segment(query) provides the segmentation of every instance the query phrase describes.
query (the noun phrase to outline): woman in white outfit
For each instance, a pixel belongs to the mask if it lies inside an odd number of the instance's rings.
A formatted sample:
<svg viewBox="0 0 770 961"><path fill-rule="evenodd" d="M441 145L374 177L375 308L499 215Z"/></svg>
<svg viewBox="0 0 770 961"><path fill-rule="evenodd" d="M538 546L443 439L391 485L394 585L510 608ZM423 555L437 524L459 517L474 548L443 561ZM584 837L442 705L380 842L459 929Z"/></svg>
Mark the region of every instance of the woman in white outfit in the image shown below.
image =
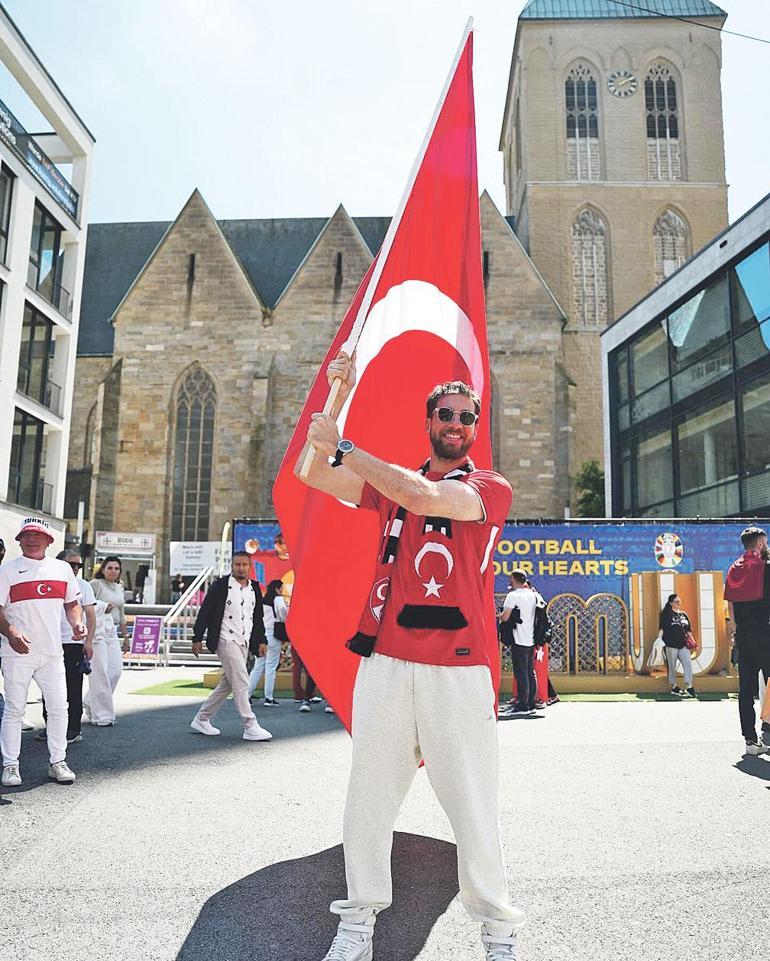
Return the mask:
<svg viewBox="0 0 770 961"><path fill-rule="evenodd" d="M285 623L288 611L285 600L280 592L283 588L282 580L274 580L269 583L263 599L263 615L267 646L266 656L258 657L250 674L248 692L251 698L264 672L265 676L265 706L276 707L280 704L274 697L274 690L276 675L280 660L282 644L282 639L276 638L275 623Z"/></svg>
<svg viewBox="0 0 770 961"><path fill-rule="evenodd" d="M91 583L96 599L96 615L97 621L94 639L94 655L92 660L88 694L84 700L84 708L89 721L98 726L109 726L115 724L115 713L113 701L113 693L123 671L123 653L128 650L126 629L124 588L121 582L122 564L117 556L108 556L104 561L99 571Z"/></svg>

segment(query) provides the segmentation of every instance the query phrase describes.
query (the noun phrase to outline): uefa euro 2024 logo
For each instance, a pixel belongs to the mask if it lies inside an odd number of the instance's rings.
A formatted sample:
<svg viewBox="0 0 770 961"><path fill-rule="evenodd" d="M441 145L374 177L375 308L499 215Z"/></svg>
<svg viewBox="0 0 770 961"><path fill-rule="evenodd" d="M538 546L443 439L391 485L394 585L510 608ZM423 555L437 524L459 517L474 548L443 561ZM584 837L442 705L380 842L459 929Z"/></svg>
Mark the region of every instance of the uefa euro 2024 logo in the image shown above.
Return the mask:
<svg viewBox="0 0 770 961"><path fill-rule="evenodd" d="M655 541L654 552L656 560L660 567L669 569L676 567L681 563L683 556L683 547L681 539L676 533L666 532L659 535Z"/></svg>

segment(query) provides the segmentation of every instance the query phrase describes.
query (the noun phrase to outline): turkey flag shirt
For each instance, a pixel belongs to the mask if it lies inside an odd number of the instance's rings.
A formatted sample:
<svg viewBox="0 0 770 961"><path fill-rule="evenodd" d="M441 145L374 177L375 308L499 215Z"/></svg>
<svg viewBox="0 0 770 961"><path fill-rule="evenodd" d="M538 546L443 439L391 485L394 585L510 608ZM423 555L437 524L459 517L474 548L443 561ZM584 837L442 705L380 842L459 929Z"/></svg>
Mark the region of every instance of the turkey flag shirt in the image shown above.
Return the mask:
<svg viewBox="0 0 770 961"><path fill-rule="evenodd" d="M399 535L399 543L388 586L376 582L369 600L371 613L379 623L375 653L400 659L433 665L456 666L490 665L486 636L489 629L489 618L494 616L492 555L512 501L511 487L502 476L493 471L476 470L451 482L465 483L478 493L485 514L481 521L462 521L406 514ZM361 499L360 508L378 511L384 537L396 511L395 504L366 482ZM429 472L426 479L440 481L444 475Z"/></svg>
<svg viewBox="0 0 770 961"><path fill-rule="evenodd" d="M62 655L61 622L64 605L80 599L80 591L71 568L66 562L47 557L37 560L22 556L0 566L0 604L9 622L27 637L30 651L27 655L17 654L3 635L0 647L0 656L5 657L18 657Z"/></svg>

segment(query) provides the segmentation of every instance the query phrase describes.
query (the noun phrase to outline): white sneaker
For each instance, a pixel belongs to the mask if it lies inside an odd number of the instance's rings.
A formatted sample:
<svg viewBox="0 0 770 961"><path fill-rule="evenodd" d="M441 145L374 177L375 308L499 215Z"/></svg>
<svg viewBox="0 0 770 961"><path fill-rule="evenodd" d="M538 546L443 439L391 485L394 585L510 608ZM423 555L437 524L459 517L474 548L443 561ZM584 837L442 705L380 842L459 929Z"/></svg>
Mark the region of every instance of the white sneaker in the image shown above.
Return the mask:
<svg viewBox="0 0 770 961"><path fill-rule="evenodd" d="M72 783L76 780L76 776L69 767L65 761L61 761L49 765L48 772L48 777L57 781L57 783L68 784Z"/></svg>
<svg viewBox="0 0 770 961"><path fill-rule="evenodd" d="M260 726L258 722L255 720L244 729L243 736L243 740L268 741L272 739L272 734L268 731Z"/></svg>
<svg viewBox="0 0 770 961"><path fill-rule="evenodd" d="M19 786L22 784L22 780L20 776L18 763L10 764L3 767L1 782L3 786L9 787L14 786Z"/></svg>
<svg viewBox="0 0 770 961"><path fill-rule="evenodd" d="M324 710L324 712L331 715L335 714L335 712L333 708L329 705L327 705Z"/></svg>
<svg viewBox="0 0 770 961"><path fill-rule="evenodd" d="M510 937L501 938L487 934L486 928L482 925L482 935L481 940L486 953L486 961L519 961L519 955L517 951L517 936L514 932Z"/></svg>
<svg viewBox="0 0 770 961"><path fill-rule="evenodd" d="M26 718L22 718L22 731L27 732L31 731L35 729L35 725L27 720Z"/></svg>
<svg viewBox="0 0 770 961"><path fill-rule="evenodd" d="M310 703L308 700L304 700L299 708L299 712L306 713L311 711Z"/></svg>
<svg viewBox="0 0 770 961"><path fill-rule="evenodd" d="M352 924L343 921L339 923L337 932L323 961L372 961L373 955L372 935L376 917L373 913L363 924Z"/></svg>
<svg viewBox="0 0 770 961"><path fill-rule="evenodd" d="M216 728L207 720L202 720L196 715L190 725L191 729L203 734L211 736L215 736L221 734L220 730Z"/></svg>

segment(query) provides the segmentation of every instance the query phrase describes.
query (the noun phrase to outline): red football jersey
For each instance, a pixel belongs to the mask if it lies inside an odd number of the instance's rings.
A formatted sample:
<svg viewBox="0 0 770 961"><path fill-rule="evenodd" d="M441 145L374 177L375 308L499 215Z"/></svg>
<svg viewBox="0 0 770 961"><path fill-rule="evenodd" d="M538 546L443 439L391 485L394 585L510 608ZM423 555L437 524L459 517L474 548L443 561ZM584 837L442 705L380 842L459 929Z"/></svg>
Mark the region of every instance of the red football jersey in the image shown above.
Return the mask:
<svg viewBox="0 0 770 961"><path fill-rule="evenodd" d="M470 485L479 495L486 515L482 521L461 521L407 514L402 527L384 610L380 610L383 599L376 583L370 601L374 616L381 620L377 636L376 653L414 662L451 666L490 665L486 636L494 627L493 574L493 552L512 501L511 487L502 476L492 471L478 470L455 480ZM394 503L366 483L362 495L360 508L379 511L383 535L394 514ZM427 479L437 481L444 475L429 472Z"/></svg>

